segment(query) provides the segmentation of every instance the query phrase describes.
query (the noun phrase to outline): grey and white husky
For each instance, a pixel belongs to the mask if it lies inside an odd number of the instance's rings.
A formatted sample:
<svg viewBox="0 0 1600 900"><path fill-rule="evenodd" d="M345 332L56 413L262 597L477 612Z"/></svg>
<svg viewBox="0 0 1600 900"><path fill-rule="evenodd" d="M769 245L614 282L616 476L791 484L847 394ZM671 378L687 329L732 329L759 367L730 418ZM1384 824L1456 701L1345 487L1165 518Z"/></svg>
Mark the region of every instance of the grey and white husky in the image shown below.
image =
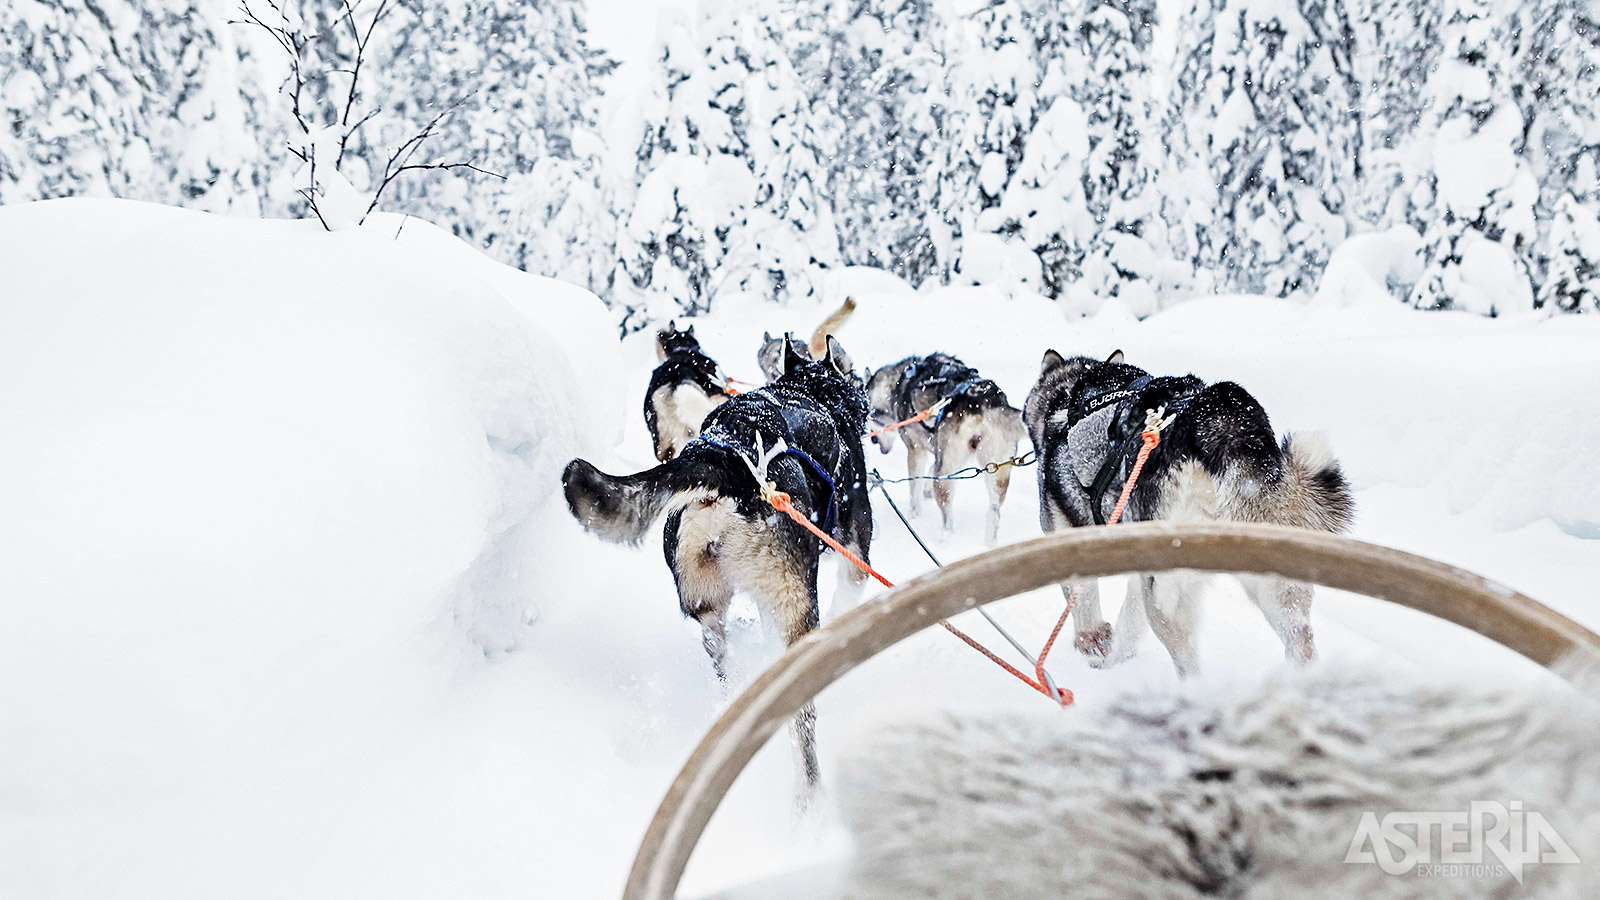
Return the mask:
<svg viewBox="0 0 1600 900"><path fill-rule="evenodd" d="M1086 357L1065 358L1051 349L1043 357L1041 375L1026 401L1025 420L1039 457L1040 519L1044 532L1104 522L1113 508L1136 455L1148 411L1162 409L1171 417L1131 496L1123 517L1124 521L1231 521L1279 524L1337 533L1348 529L1354 510L1349 487L1325 440L1318 434L1291 434L1279 443L1263 407L1237 383L1207 384L1194 376L1156 378L1125 362L1120 350L1103 362ZM1147 622L1171 654L1180 677L1197 672L1196 631L1200 582L1193 574L1132 575L1115 636L1103 617L1096 582L1083 582L1075 614L1076 644L1094 666L1110 665L1128 658ZM1240 576L1248 593L1284 644L1287 659L1302 664L1314 659L1310 585L1272 577Z"/></svg>
<svg viewBox="0 0 1600 900"><path fill-rule="evenodd" d="M952 355L938 353L909 357L868 375L867 392L873 423L880 427L902 421L942 401L949 401L937 415L872 438L885 455L901 440L907 447L907 469L909 476L948 475L973 463L984 465L1012 459L1025 432L1021 412L1010 405L1003 390ZM910 503L913 514L920 513L923 497L930 492L937 502L946 531L953 527L952 480L911 482ZM990 499L984 539L991 545L997 540L1000 508L1009 488L1010 468L984 476Z"/></svg>
<svg viewBox="0 0 1600 900"><path fill-rule="evenodd" d="M853 314L857 304L853 297L847 297L839 308L830 313L813 332L809 343L801 341L789 335L779 338L765 331L757 356L758 364L769 383L777 380L783 371L785 341L800 357L814 360L822 358L826 351L826 339L840 329Z"/></svg>
<svg viewBox="0 0 1600 900"><path fill-rule="evenodd" d="M673 321L657 332L656 345L660 364L653 372L644 401L644 418L651 435L656 458L661 461L673 458L699 433L701 424L707 414L729 398L726 378L715 362L702 352L692 325L683 331L677 330Z"/></svg>
<svg viewBox="0 0 1600 900"><path fill-rule="evenodd" d="M581 458L570 462L563 475L565 497L574 516L589 530L610 541L639 542L655 520L665 514L664 553L676 583L682 613L700 622L704 647L720 680L725 677L725 612L735 592L751 594L763 616L791 645L819 624L817 577L822 545L814 536L765 502L751 462L759 460L760 476L791 496L794 506L861 559L868 561L872 527L861 435L867 415L866 401L843 348L830 337L823 362L813 362L790 351L783 376L767 387L730 398L710 413L701 432L677 456L652 469L629 476L606 475ZM809 702L796 717L794 728L808 785L820 777L814 745L815 711ZM858 592L866 576L853 566L845 566L844 582Z"/></svg>

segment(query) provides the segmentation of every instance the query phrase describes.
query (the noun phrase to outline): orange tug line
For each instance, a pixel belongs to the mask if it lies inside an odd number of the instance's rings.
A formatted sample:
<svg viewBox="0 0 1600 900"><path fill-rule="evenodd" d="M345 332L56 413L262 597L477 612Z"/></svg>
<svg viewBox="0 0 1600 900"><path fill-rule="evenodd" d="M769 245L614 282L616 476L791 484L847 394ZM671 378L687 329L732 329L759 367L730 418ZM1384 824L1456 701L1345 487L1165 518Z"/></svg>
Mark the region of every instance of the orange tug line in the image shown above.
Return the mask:
<svg viewBox="0 0 1600 900"><path fill-rule="evenodd" d="M1064 707L1074 704L1074 694L1067 688L1058 688L1059 694L1053 694L1046 683L1044 665L1079 598L1079 591L1074 589L1036 661L1034 677L1030 677L998 656L974 639L946 621L939 623L948 631L1025 684ZM784 513L846 559L886 587L893 588L893 583L839 543L795 508L789 494L778 490L769 482L762 488L762 497L776 509ZM1106 525L1114 525L1120 520L1147 460L1160 441L1160 432L1166 423L1161 418L1165 412L1163 408L1147 412L1146 429L1141 433L1142 445ZM923 420L939 411L949 400L945 400L906 419L868 434L868 438Z"/></svg>
<svg viewBox="0 0 1600 900"><path fill-rule="evenodd" d="M747 388L760 388L762 385L730 377L723 376L723 382L721 386L724 392L729 396L736 396L748 392L733 387L734 384L744 385Z"/></svg>
<svg viewBox="0 0 1600 900"><path fill-rule="evenodd" d="M805 528L831 548L886 587L893 588L894 584L854 554L845 548L796 509L789 494L768 488L763 491L763 495L771 505ZM946 621L941 623L947 630L1030 687L1064 706L1071 705L1074 700L1071 690L1060 689L1060 696L1052 696L1049 689L1042 684L1042 677L1037 682Z"/></svg>
<svg viewBox="0 0 1600 900"><path fill-rule="evenodd" d="M866 434L863 439L870 439L880 435L908 425L923 421L944 408L950 401L946 398L908 418Z"/></svg>
<svg viewBox="0 0 1600 900"><path fill-rule="evenodd" d="M1142 434L1143 443L1117 502L1107 522L1108 526L1116 524L1124 511L1141 472L1148 458L1160 441L1159 430L1147 429ZM1079 590L1074 588L1063 611L1043 648L1037 657L1036 674L1042 681L1044 664L1067 620L1079 600Z"/></svg>

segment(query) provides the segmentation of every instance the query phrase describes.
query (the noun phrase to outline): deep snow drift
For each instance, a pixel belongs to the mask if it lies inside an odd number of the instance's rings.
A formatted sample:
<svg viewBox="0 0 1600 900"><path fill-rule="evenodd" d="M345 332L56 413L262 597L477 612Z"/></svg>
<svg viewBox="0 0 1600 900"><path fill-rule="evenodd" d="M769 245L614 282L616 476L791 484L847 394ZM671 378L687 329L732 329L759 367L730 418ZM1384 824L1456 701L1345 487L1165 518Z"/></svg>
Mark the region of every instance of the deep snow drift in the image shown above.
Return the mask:
<svg viewBox="0 0 1600 900"><path fill-rule="evenodd" d="M671 777L723 703L693 625L682 620L654 537L639 548L607 546L579 532L555 492L560 465L577 453L615 471L646 467L651 457L639 406L654 358L647 333L616 344L614 319L586 292L500 267L424 222L390 217L332 235L307 222L240 221L129 203L65 201L0 208L0 722L0 895L82 897L616 896L639 835ZM752 378L762 330L808 332L848 292L862 307L839 334L859 365L943 348L986 371L1021 404L1043 349L1127 356L1152 370L1239 381L1262 400L1279 430L1324 429L1359 491L1356 536L1439 557L1502 580L1597 628L1600 614L1589 580L1600 567L1598 322L1415 313L1374 295L1389 257L1376 245L1370 259L1346 259L1339 289L1308 305L1241 297L1195 300L1141 322L1112 304L1090 319L1067 319L1045 299L964 287L919 293L870 269L831 275L828 305L780 307L730 295L695 326L708 351L734 377ZM1070 727L1075 713L1055 713L944 634L921 634L826 692L818 705L825 779L861 730L917 709L1013 709ZM762 752L713 822L685 885L691 896L840 849L831 798L806 822L792 816L793 762L782 740ZM1545 676L1476 637L1371 600L1320 591L1313 616L1325 665L1512 683ZM1201 629L1202 692L1236 693L1283 664L1275 638L1234 587L1219 579ZM1134 661L1101 673L1063 655L1054 672L1090 708L1128 691L1176 689L1165 651L1148 638ZM917 523L947 560L981 550L981 488L959 486L957 532L942 536L932 512ZM873 557L891 578L910 579L929 565L884 509ZM1043 641L1060 595L1043 591L994 609L1028 641ZM1038 534L1031 469L1018 476L1002 517L1002 542ZM747 609L732 634L739 681L777 652ZM868 461L898 476L902 454ZM823 573L825 619L834 578Z"/></svg>
<svg viewBox="0 0 1600 900"><path fill-rule="evenodd" d="M572 455L612 444L618 398L583 380L583 367L616 364L611 319L588 292L500 267L424 223L387 221L363 232L325 234L312 222L243 221L132 203L65 201L0 208L0 460L0 721L0 892L10 896L230 896L349 895L351 886L413 877L361 846L397 824L432 850L463 863L443 884L471 885L472 855L510 846L424 797L538 797L526 773L486 763L512 732L474 734L487 661L525 641L549 586L537 578L561 558L545 539L558 470Z"/></svg>

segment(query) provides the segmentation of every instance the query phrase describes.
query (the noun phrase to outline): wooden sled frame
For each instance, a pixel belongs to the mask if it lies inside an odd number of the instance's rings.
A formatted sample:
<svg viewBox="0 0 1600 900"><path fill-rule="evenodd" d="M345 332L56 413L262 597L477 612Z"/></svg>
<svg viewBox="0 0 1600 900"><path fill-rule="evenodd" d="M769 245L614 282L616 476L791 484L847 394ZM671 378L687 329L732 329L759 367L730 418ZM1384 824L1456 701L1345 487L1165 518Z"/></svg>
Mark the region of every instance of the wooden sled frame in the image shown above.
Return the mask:
<svg viewBox="0 0 1600 900"><path fill-rule="evenodd" d="M1397 550L1319 532L1263 525L1143 523L1069 530L989 551L927 574L840 616L796 643L736 698L698 745L667 792L645 834L625 887L623 900L672 900L691 854L716 808L751 758L800 706L860 663L909 636L968 609L1069 580L1180 569L1217 573L1273 574L1386 600L1463 626L1529 658L1593 696L1600 697L1600 636L1524 595L1453 566Z"/></svg>

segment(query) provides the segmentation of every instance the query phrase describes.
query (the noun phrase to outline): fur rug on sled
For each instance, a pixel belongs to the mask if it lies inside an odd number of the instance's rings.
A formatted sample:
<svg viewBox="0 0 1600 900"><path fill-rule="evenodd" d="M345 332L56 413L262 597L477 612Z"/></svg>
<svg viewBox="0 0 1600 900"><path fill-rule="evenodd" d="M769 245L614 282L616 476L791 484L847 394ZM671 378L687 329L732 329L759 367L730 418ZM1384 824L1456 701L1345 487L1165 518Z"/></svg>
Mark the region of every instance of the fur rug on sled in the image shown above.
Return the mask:
<svg viewBox="0 0 1600 900"><path fill-rule="evenodd" d="M1084 718L944 719L884 729L846 765L839 794L857 843L845 897L857 900L1065 898L1251 898L1600 898L1600 708L1560 684L1529 693L1404 685L1323 674L1282 677L1242 700L1218 702L1191 696L1133 697ZM1521 884L1490 848L1467 870L1386 873L1376 862L1345 862L1366 812L1425 811L1466 813L1474 800L1520 805L1527 825L1538 812L1581 863L1533 862L1520 867ZM1373 838L1356 849L1402 862L1406 847ZM1437 864L1446 849L1436 826L1419 844ZM1514 828L1498 845L1522 849ZM1464 856L1471 850L1464 829L1455 849Z"/></svg>

